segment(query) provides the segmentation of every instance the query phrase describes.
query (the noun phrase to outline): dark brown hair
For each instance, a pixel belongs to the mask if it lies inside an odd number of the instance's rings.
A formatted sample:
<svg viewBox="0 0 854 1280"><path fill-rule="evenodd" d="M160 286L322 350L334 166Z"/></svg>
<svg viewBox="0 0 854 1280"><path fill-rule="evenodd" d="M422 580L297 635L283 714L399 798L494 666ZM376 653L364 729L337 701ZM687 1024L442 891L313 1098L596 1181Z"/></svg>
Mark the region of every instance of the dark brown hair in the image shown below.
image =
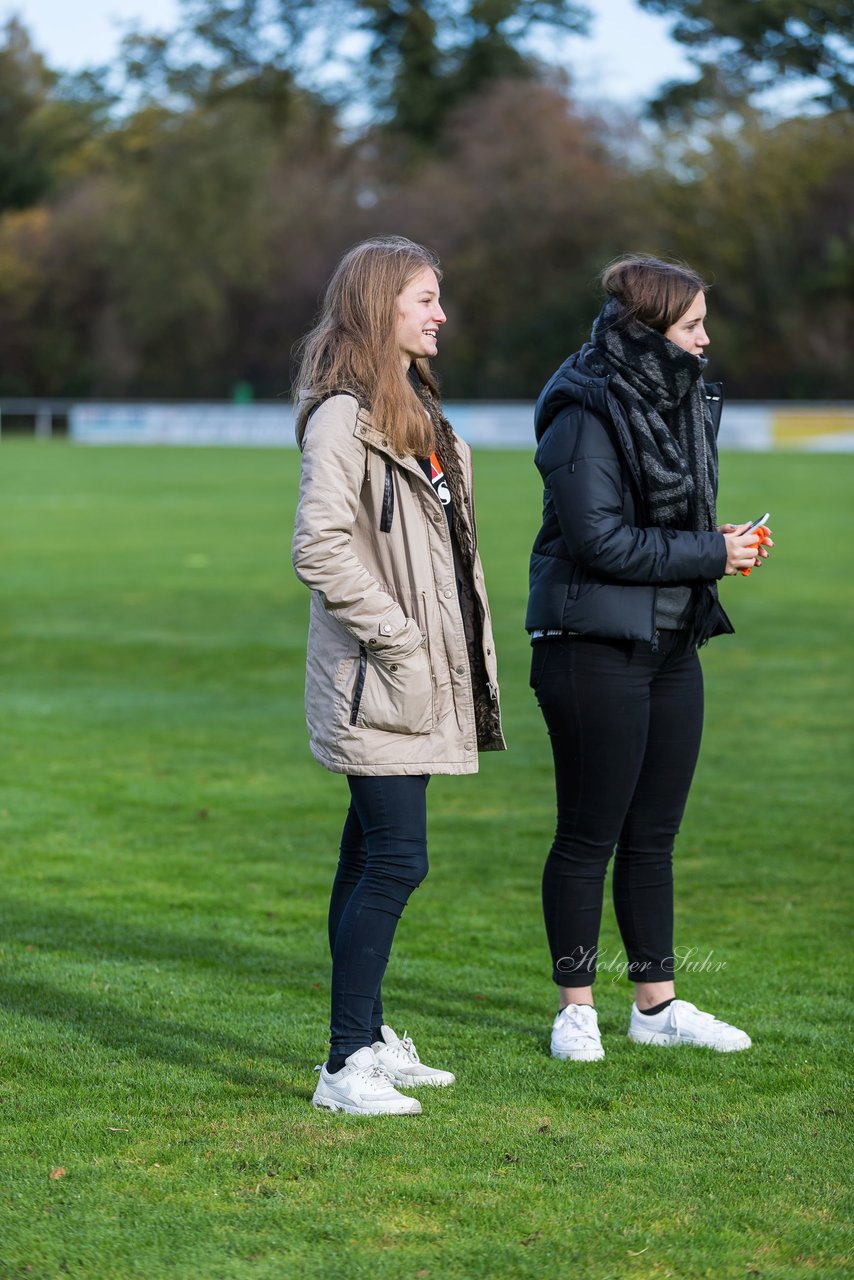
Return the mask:
<svg viewBox="0 0 854 1280"><path fill-rule="evenodd" d="M345 390L353 393L368 406L374 423L398 452L428 457L435 445L433 425L403 369L396 338L397 298L410 281L428 267L441 279L438 259L427 249L401 236L380 236L355 245L340 260L328 284L318 322L300 345L300 364L295 384L298 427L320 399ZM419 381L437 395L437 384L426 358L415 361Z"/></svg>
<svg viewBox="0 0 854 1280"><path fill-rule="evenodd" d="M622 304L627 318L635 318L648 327L663 333L668 329L687 311L698 292L706 293L709 287L695 270L680 262L669 262L645 255L626 255L609 264L602 273L601 283L606 292Z"/></svg>

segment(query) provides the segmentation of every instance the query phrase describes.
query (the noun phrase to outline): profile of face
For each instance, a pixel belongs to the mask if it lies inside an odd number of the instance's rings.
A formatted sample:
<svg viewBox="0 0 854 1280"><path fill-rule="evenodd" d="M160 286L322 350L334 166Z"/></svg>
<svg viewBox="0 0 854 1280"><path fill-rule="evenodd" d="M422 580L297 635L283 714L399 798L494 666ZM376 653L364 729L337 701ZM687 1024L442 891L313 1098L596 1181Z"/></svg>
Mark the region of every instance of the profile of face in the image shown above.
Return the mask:
<svg viewBox="0 0 854 1280"><path fill-rule="evenodd" d="M446 322L446 317L439 303L439 284L434 271L426 267L409 281L397 298L397 341L404 368L408 369L415 359L436 357L438 349L438 331L440 326Z"/></svg>
<svg viewBox="0 0 854 1280"><path fill-rule="evenodd" d="M665 331L664 336L680 348L696 356L701 356L710 341L704 327L707 311L704 292L699 290L688 309L678 320Z"/></svg>

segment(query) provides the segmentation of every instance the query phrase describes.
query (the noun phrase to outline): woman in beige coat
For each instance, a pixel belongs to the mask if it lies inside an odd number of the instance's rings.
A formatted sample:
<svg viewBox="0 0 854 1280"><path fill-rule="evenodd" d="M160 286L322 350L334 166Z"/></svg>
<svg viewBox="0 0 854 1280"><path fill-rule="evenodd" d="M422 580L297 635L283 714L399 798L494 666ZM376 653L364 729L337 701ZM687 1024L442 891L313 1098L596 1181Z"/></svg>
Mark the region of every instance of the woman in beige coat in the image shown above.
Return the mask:
<svg viewBox="0 0 854 1280"><path fill-rule="evenodd" d="M445 316L439 303L439 264L427 250L401 237L383 237L356 245L340 262L328 286L320 321L304 341L297 383L297 439L303 454L293 550L296 574L312 591L307 659L306 712L312 753L322 765L348 777L350 800L329 911L329 938L333 961L330 1055L320 1074L313 1105L357 1114L420 1113L420 1103L397 1088L453 1084L454 1076L421 1063L410 1038L399 1039L383 1019L381 986L396 927L407 900L427 873L426 790L430 775L475 773L478 750L503 750L490 617L476 545L470 452L443 417L430 365Z"/></svg>

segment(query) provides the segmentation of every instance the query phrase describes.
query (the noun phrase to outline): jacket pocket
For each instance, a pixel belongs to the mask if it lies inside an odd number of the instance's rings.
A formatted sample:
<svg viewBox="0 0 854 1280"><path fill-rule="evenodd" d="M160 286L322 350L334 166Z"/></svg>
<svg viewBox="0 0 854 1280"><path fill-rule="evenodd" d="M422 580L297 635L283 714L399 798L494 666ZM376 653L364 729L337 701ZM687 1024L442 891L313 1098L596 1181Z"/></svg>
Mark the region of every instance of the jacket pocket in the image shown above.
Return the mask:
<svg viewBox="0 0 854 1280"><path fill-rule="evenodd" d="M367 651L365 646L360 646L359 655L356 672L356 682L351 707L350 722L354 726L357 722L367 671Z"/></svg>
<svg viewBox="0 0 854 1280"><path fill-rule="evenodd" d="M573 563L571 582L568 593L568 598L573 601L577 599L579 595L584 593L594 583L594 579L586 567L578 562Z"/></svg>
<svg viewBox="0 0 854 1280"><path fill-rule="evenodd" d="M404 734L422 734L431 732L434 722L433 676L426 643L407 656L389 663L363 651L360 655L351 714L351 724L361 728Z"/></svg>

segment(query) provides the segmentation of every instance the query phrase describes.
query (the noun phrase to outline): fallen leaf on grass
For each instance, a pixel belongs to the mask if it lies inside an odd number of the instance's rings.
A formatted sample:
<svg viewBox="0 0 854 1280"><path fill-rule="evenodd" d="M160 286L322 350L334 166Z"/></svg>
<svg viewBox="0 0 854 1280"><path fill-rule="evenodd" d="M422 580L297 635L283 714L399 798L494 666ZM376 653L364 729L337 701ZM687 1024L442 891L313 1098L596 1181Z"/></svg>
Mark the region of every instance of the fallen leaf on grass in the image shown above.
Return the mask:
<svg viewBox="0 0 854 1280"><path fill-rule="evenodd" d="M66 1171L64 1167L58 1167L51 1170L49 1176L50 1180L57 1180L62 1178L66 1175Z"/></svg>
<svg viewBox="0 0 854 1280"><path fill-rule="evenodd" d="M645 1248L639 1251L627 1251L629 1256L637 1257L644 1253L648 1250L649 1246L646 1246Z"/></svg>

